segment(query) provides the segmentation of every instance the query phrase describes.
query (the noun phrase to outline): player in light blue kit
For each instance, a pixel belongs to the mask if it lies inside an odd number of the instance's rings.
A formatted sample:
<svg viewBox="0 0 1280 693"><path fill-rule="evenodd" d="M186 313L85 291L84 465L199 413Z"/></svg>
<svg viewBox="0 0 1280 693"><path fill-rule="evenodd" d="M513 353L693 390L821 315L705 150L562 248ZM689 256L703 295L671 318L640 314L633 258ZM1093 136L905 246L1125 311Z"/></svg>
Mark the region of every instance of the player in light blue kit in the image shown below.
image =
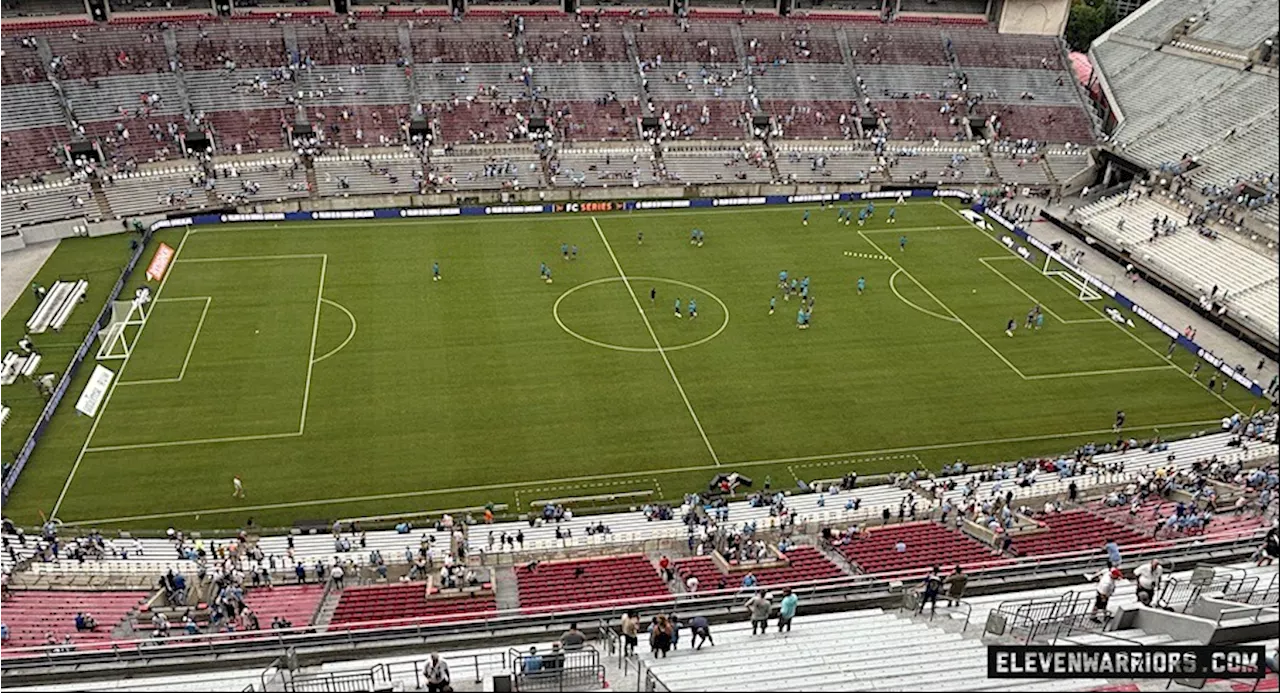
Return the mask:
<svg viewBox="0 0 1280 693"><path fill-rule="evenodd" d="M697 306L696 299L691 298L688 303L688 311L691 321L697 317Z"/></svg>
<svg viewBox="0 0 1280 693"><path fill-rule="evenodd" d="M900 250L905 252L905 248L907 244L907 237L904 235L902 235L899 240Z"/></svg>
<svg viewBox="0 0 1280 693"><path fill-rule="evenodd" d="M544 262L540 263L540 268L539 273L540 279L545 279L548 273L548 267Z"/></svg>
<svg viewBox="0 0 1280 693"><path fill-rule="evenodd" d="M433 281L439 281L441 278L440 267L438 262L433 261L432 268L433 277Z"/></svg>
<svg viewBox="0 0 1280 693"><path fill-rule="evenodd" d="M868 216L868 211L865 209L859 211L858 216L858 220L859 226L863 226Z"/></svg>
<svg viewBox="0 0 1280 693"><path fill-rule="evenodd" d="M569 259L569 247L566 243L562 243L561 248L562 257L565 261Z"/></svg>
<svg viewBox="0 0 1280 693"><path fill-rule="evenodd" d="M674 303L674 314L676 318L682 318L681 305L681 300L677 297Z"/></svg>
<svg viewBox="0 0 1280 693"><path fill-rule="evenodd" d="M891 224L896 223L896 206L890 208L888 215L887 223Z"/></svg>
<svg viewBox="0 0 1280 693"><path fill-rule="evenodd" d="M809 221L810 213L808 209L806 209L803 215L802 224L807 227Z"/></svg>
<svg viewBox="0 0 1280 693"><path fill-rule="evenodd" d="M775 313L776 303L776 296L771 296L769 303L769 315L773 315Z"/></svg>
<svg viewBox="0 0 1280 693"><path fill-rule="evenodd" d="M806 325L806 313L802 307L797 314L797 329L804 329Z"/></svg>
<svg viewBox="0 0 1280 693"><path fill-rule="evenodd" d="M860 276L857 281L857 291L860 296L864 293L866 286L866 281L864 276Z"/></svg>

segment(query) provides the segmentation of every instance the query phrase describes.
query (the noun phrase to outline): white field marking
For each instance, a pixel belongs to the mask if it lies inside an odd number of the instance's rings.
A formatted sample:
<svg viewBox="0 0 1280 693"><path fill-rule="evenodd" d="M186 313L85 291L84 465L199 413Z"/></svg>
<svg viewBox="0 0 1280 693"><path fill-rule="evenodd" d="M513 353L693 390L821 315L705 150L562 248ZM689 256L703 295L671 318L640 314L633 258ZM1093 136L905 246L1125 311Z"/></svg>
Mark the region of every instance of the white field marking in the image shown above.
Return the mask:
<svg viewBox="0 0 1280 693"><path fill-rule="evenodd" d="M955 323L960 322L953 317L942 315L919 306L903 296L896 287L895 280L897 276L903 272L900 268L891 275L889 282L890 287L894 294L903 302L909 306L921 312L936 318Z"/></svg>
<svg viewBox="0 0 1280 693"><path fill-rule="evenodd" d="M204 297L205 304L182 365L179 375L175 378L152 379L120 382L119 385L135 385L179 382L183 380L186 371L204 322L211 304L211 297ZM191 297L186 299L175 299L175 302L195 299L199 297Z"/></svg>
<svg viewBox="0 0 1280 693"><path fill-rule="evenodd" d="M447 494L515 489L541 484L565 484L635 477L635 472L621 473L543 480L424 490L258 505L183 511L69 522L63 524L96 525L212 514L319 506L348 503L378 501ZM776 459L750 461L730 464L733 468L783 464L855 457L1015 443L1112 434L1113 428L1086 431L938 444ZM1220 425L1219 419L1135 427L1130 430L1141 431L1158 429L1167 430L1195 426ZM720 465L702 465L686 467L648 470L644 474L659 475L717 470ZM849 460L850 465L860 460Z"/></svg>
<svg viewBox="0 0 1280 693"><path fill-rule="evenodd" d="M196 301L205 300L211 297L207 296L188 296L184 297L167 297L153 300L152 303L162 303L177 302Z"/></svg>
<svg viewBox="0 0 1280 693"><path fill-rule="evenodd" d="M939 225L941 226L921 227L910 227L900 228L889 226L890 227L868 229L860 228L859 231L863 233L897 233L902 234L907 232L928 231L953 231L963 229L958 225Z"/></svg>
<svg viewBox="0 0 1280 693"><path fill-rule="evenodd" d="M559 306L564 299L579 289L610 282L621 281L621 277L606 277L576 285L563 293L553 305L553 317L562 330L581 341L596 346L618 351L638 353L655 353L660 350L655 347L630 347L601 342L582 335L568 327L559 316ZM719 336L729 325L729 309L726 303L713 293L701 287L681 281L656 277L634 276L630 279L668 283L681 286L704 293L718 303L724 311L724 319L721 326L712 334L692 342L670 346L663 346L662 349L668 352L690 348L704 344Z"/></svg>
<svg viewBox="0 0 1280 693"><path fill-rule="evenodd" d="M591 219L598 233L634 303L653 341L695 424L702 439L716 465L720 466L720 461L705 432L659 340L642 306L598 222L594 216Z"/></svg>
<svg viewBox="0 0 1280 693"><path fill-rule="evenodd" d="M524 506L521 500L521 495L538 494L546 494L554 491L569 490L573 491L605 488L617 486L628 486L645 485L645 482L651 482L658 494L657 498L661 498L661 486L656 478L650 477L635 477L622 480L594 483L560 485L521 490L515 489L515 508L523 510ZM538 500L547 500L536 498L529 502L530 506ZM531 485L540 482L531 482Z"/></svg>
<svg viewBox="0 0 1280 693"><path fill-rule="evenodd" d="M62 489L49 514L50 518L55 518L83 459L88 450L94 434L104 416L111 399L127 367L134 349L130 349L130 353L125 357L116 373L116 376L106 394ZM159 301L163 291L173 274L172 267L165 274L154 295L154 300ZM174 255L175 263L180 257L181 253L190 234L190 228L184 234ZM140 339L150 321L146 319L140 327L134 341L134 348L140 343Z"/></svg>
<svg viewBox="0 0 1280 693"><path fill-rule="evenodd" d="M302 431L294 432L249 435L198 439L192 439L144 443L101 446L88 448L87 452L97 453L102 452L197 445L204 444L236 442L293 437L302 436Z"/></svg>
<svg viewBox="0 0 1280 693"><path fill-rule="evenodd" d="M1025 376L1027 380L1057 379L1065 378L1118 374L1156 371L1173 369L1180 370L1177 366L1167 364L1163 365L1121 368L1090 371L1055 373Z"/></svg>
<svg viewBox="0 0 1280 693"><path fill-rule="evenodd" d="M323 254L320 274L319 287L317 294L316 306L313 324L313 333L311 341L301 418L298 434L300 435L305 431L305 427L309 403L309 393L311 384L313 368L316 361L315 356L315 351L318 335L318 330L327 266L327 254Z"/></svg>
<svg viewBox="0 0 1280 693"><path fill-rule="evenodd" d="M343 311L347 315L351 322L351 329L348 335L341 344L313 361L313 363L318 363L341 351L351 340L356 333L357 327L356 317L344 306L334 301L327 299L322 299L322 302L333 306Z"/></svg>
<svg viewBox="0 0 1280 693"><path fill-rule="evenodd" d="M327 254L315 253L308 254L292 254L270 255L246 256L229 256L186 259L182 262L193 263L223 262L242 261L275 260L290 259L319 258L327 258Z"/></svg>
<svg viewBox="0 0 1280 693"><path fill-rule="evenodd" d="M1194 376L1178 367L1168 355L1161 353L1122 325L1109 318L1090 302L1081 302L1105 321L1113 324L1123 333L1190 379L1200 385L1200 383ZM1216 392L1209 389L1209 393L1235 412L1243 414L1242 410ZM999 240L970 224L969 226L1009 253L1013 252L1004 246ZM1055 281L1054 284L1064 292L1079 300L1077 296L1065 287ZM963 217L951 207L944 204L942 206L959 216Z"/></svg>
<svg viewBox="0 0 1280 693"><path fill-rule="evenodd" d="M926 287L901 266L896 259L890 256L889 261L917 285L923 291L959 323L1020 377L1025 380L1026 376L1000 352L961 318ZM885 252L860 230L859 234L869 244L882 254L888 256Z"/></svg>
<svg viewBox="0 0 1280 693"><path fill-rule="evenodd" d="M999 258L991 258L979 257L978 261L1002 279L1026 298L1043 307L1045 311L1061 324L1068 324L1065 320L1050 308L1042 301L1032 295L989 263L988 260L998 259L1002 260L1011 259L1017 259L1016 256L1003 256Z"/></svg>

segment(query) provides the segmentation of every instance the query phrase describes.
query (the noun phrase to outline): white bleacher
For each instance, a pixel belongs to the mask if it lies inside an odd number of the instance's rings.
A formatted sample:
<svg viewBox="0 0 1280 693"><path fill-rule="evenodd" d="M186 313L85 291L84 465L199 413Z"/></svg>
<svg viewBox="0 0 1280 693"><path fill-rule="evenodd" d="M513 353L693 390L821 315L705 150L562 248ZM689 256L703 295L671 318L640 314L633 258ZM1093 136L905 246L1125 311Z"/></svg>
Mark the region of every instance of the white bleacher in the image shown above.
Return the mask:
<svg viewBox="0 0 1280 693"><path fill-rule="evenodd" d="M396 153L322 156L315 159L315 170L319 192L322 196L339 196L417 192L423 169L422 159L412 154L397 151ZM344 177L350 187L344 189L340 183Z"/></svg>
<svg viewBox="0 0 1280 693"><path fill-rule="evenodd" d="M241 195L252 201L281 201L285 199L307 197L309 193L306 188L306 172L299 162L289 157L272 157L274 158L226 161L215 164L215 169L219 176L217 192L224 195ZM256 193L247 193L242 184L250 181L260 186Z"/></svg>
<svg viewBox="0 0 1280 693"><path fill-rule="evenodd" d="M443 190L474 190L501 187L505 189L525 189L545 186L545 178L540 159L528 148L518 147L519 153L477 154L432 155L430 159L430 171L436 182L436 186ZM485 176L486 167L495 164L500 165L499 173Z"/></svg>
<svg viewBox="0 0 1280 693"><path fill-rule="evenodd" d="M556 156L559 162L559 173L553 179L552 183L559 186L610 187L624 187L657 183L657 176L652 163L653 153L651 148L619 145L614 147L600 146L593 147L561 148Z"/></svg>
<svg viewBox="0 0 1280 693"><path fill-rule="evenodd" d="M58 332L65 325L74 309L85 297L88 287L87 280L78 280L74 281L59 281L49 288L41 302L25 325L29 334L40 334L50 329Z"/></svg>
<svg viewBox="0 0 1280 693"><path fill-rule="evenodd" d="M1149 197L1118 205L1119 197L1107 198L1076 212L1077 216L1096 235L1126 248L1137 257L1162 269L1170 279L1203 296L1208 296L1215 285L1228 292L1228 307L1236 316L1248 319L1270 335L1276 333L1280 325L1274 292L1268 293L1263 288L1274 285L1280 275L1280 268L1275 257L1268 257L1224 235L1215 240L1204 237L1192 229L1184 228L1151 242L1151 218L1167 216L1180 225L1185 221L1185 211L1167 206ZM1117 226L1121 218L1126 221L1123 230Z"/></svg>
<svg viewBox="0 0 1280 693"><path fill-rule="evenodd" d="M30 377L34 375L42 359L41 354L33 353L29 355L22 355L11 351L6 353L2 363L0 363L0 385L11 385L20 377Z"/></svg>
<svg viewBox="0 0 1280 693"><path fill-rule="evenodd" d="M747 157L760 154L759 143L751 143L738 146L727 145L693 148L664 145L663 156L667 177L673 181L691 184L708 183L769 183L773 174L760 156L761 165L752 165Z"/></svg>
<svg viewBox="0 0 1280 693"><path fill-rule="evenodd" d="M670 690L732 691L985 690L1083 690L1079 681L988 680L986 676L986 646L981 640L919 623L876 609L807 616L802 613L794 619L791 632L752 635L749 622L713 626L711 632L715 643L694 651L688 634L682 640L686 645L661 659L642 653L642 662ZM1103 685L1103 681L1091 681L1092 686Z"/></svg>
<svg viewBox="0 0 1280 693"><path fill-rule="evenodd" d="M0 405L0 426L6 423L11 413L11 408L6 405Z"/></svg>
<svg viewBox="0 0 1280 693"><path fill-rule="evenodd" d="M92 204L93 197L88 183L65 179L38 184L7 187L0 196L0 217L4 228L8 229L52 221L88 215L98 217L97 207Z"/></svg>
<svg viewBox="0 0 1280 693"><path fill-rule="evenodd" d="M799 182L809 182L862 181L877 175L881 164L874 152L851 145L829 144L812 144L781 142L774 144L776 162L779 172L785 177L792 177ZM824 165L817 168L815 158L824 157Z"/></svg>
<svg viewBox="0 0 1280 693"><path fill-rule="evenodd" d="M118 216L128 216L152 212L180 209L197 209L206 207L209 201L202 184L192 181L199 169L190 165L162 167L134 173L122 173L111 176L108 182L104 183L103 190L113 212Z"/></svg>

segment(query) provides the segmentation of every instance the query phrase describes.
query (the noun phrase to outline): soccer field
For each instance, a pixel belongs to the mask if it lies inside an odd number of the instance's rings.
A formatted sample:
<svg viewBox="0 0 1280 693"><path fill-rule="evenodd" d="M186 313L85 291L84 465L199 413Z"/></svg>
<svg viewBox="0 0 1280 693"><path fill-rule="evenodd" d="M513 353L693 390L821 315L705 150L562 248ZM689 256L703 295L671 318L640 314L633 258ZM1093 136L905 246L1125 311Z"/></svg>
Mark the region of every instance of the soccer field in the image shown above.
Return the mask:
<svg viewBox="0 0 1280 693"><path fill-rule="evenodd" d="M524 512L537 500L620 494L633 504L699 490L717 473L737 471L782 489L809 479L937 466L957 459L984 462L1065 451L1080 442L1107 440L1116 409L1127 411L1129 433L1141 437L1214 429L1222 415L1254 406L1254 398L1234 383L1220 396L1187 375L1195 357L1181 350L1167 360L1168 338L1143 323L1129 329L1102 316L1103 301L1082 302L1075 287L1045 275L939 201L909 202L886 224L887 200L865 227L836 224L836 211L813 207L806 227L802 207L738 209L201 227L163 232L156 238L180 249L128 360L106 362L119 376L96 420L74 415L75 386L5 507L17 522L36 522L42 510L66 522L103 528L234 527L251 517L260 525L464 508L494 501ZM778 272L810 278L815 303L811 329L797 330L796 305L777 292ZM1023 329L1025 315L1038 302L1046 311L1043 329ZM247 499L231 498L231 476L243 478ZM693 227L705 231L705 246L688 243ZM553 270L553 284L539 279L541 261ZM578 247L576 259L561 258L562 243ZM1009 318L1019 323L1013 338L1004 333ZM687 315L689 299L697 300L698 318ZM443 279L430 277L437 260Z"/></svg>

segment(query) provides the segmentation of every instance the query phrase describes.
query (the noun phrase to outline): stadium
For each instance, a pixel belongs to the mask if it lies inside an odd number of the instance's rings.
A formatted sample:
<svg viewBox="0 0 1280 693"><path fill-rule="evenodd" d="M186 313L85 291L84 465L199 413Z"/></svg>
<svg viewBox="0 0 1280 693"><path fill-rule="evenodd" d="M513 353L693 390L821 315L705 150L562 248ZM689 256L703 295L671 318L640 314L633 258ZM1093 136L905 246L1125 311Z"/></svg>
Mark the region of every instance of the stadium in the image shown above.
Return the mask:
<svg viewBox="0 0 1280 693"><path fill-rule="evenodd" d="M0 24L0 278L3 306L0 676L12 691L599 691L1277 691L1280 612L1277 404L1280 393L1280 10L1274 0L929 0L417 1L378 4L347 0L8 0ZM1091 11L1109 18L1082 38Z"/></svg>

